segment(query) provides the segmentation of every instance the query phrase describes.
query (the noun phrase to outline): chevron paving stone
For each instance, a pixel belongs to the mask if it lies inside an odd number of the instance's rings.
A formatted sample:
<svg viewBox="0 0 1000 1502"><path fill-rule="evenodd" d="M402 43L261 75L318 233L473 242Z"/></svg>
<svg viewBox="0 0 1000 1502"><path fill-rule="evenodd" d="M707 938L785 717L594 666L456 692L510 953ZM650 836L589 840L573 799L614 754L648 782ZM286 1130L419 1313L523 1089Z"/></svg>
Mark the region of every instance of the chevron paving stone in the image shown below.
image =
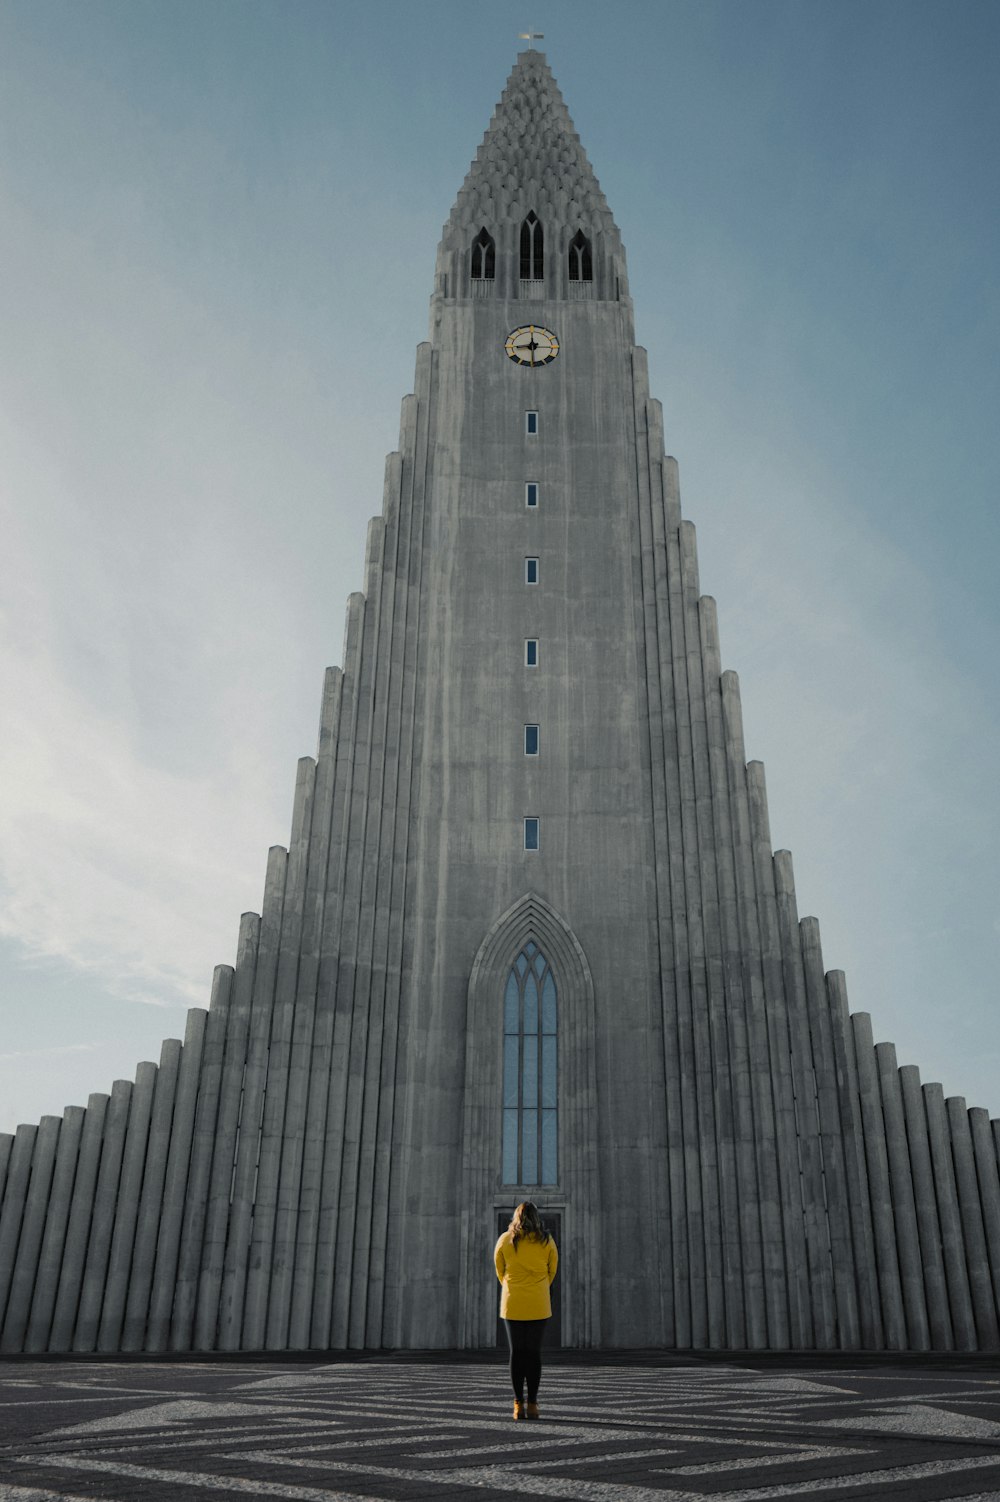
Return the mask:
<svg viewBox="0 0 1000 1502"><path fill-rule="evenodd" d="M101 1498L132 1502L207 1502L241 1495L315 1502L389 1502L393 1499L578 1498L585 1502L762 1502L771 1498L896 1498L903 1502L1000 1502L1000 1370L982 1365L930 1370L912 1366L794 1365L794 1357L785 1366L659 1364L644 1362L550 1364L544 1373L540 1423L512 1423L505 1368L498 1361L373 1359L316 1364L55 1362L0 1364L0 1502L71 1502Z"/></svg>

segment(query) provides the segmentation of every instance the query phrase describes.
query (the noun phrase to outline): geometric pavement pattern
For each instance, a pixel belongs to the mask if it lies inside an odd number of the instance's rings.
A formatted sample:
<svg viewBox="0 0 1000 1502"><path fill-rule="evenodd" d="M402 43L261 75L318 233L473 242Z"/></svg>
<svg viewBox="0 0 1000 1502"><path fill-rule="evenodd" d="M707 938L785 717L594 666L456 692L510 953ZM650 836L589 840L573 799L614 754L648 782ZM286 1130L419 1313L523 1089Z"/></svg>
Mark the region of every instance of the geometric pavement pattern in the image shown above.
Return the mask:
<svg viewBox="0 0 1000 1502"><path fill-rule="evenodd" d="M540 1422L513 1424L506 1366L491 1362L362 1361L323 1365L106 1363L0 1363L0 1502L206 1502L239 1494L313 1502L404 1502L408 1499L575 1498L593 1502L760 1502L772 1498L877 1498L913 1502L1000 1502L1000 1375L995 1368L925 1370L839 1366L795 1372L793 1361L779 1372L742 1366L548 1365L543 1374Z"/></svg>

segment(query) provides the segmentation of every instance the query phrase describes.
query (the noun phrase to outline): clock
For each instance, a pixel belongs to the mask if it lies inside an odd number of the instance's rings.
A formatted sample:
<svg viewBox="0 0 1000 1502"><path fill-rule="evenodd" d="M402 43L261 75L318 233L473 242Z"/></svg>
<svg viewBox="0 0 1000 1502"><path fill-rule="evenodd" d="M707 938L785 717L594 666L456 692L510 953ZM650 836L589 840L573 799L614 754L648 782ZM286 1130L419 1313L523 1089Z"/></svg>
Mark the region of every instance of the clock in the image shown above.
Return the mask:
<svg viewBox="0 0 1000 1502"><path fill-rule="evenodd" d="M514 329L505 340L505 350L510 359L519 364L533 367L546 364L554 360L559 352L559 343L555 335L550 331L538 326L531 325Z"/></svg>

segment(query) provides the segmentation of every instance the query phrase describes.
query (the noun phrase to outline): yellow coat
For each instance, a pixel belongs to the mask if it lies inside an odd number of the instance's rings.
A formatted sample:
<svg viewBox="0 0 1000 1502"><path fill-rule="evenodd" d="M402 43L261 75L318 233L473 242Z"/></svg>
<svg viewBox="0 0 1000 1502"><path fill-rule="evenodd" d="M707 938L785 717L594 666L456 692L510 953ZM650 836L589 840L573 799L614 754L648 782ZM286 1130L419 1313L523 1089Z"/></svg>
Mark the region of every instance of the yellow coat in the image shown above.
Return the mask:
<svg viewBox="0 0 1000 1502"><path fill-rule="evenodd" d="M519 1237L516 1249L509 1228L496 1243L494 1258L497 1276L502 1286L500 1317L515 1320L532 1320L550 1318L552 1313L550 1290L558 1266L558 1254L555 1242L551 1235L545 1244L526 1236Z"/></svg>

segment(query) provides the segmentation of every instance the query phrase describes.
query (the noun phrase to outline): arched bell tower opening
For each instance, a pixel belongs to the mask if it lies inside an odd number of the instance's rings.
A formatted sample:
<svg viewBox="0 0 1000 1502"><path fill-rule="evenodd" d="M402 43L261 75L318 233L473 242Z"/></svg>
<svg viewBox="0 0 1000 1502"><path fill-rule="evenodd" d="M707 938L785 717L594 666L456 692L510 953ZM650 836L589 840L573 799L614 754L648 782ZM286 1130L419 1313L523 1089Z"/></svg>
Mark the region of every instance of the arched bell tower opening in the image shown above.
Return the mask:
<svg viewBox="0 0 1000 1502"><path fill-rule="evenodd" d="M526 1197L560 1219L562 1344L584 1348L600 1341L600 1227L597 1219L598 1135L599 1107L594 1053L595 1001L591 972L585 953L566 920L537 894L527 893L498 918L484 938L473 963L468 988L463 1138L461 1344L468 1349L494 1346L498 1292L491 1259L498 1214Z"/></svg>

